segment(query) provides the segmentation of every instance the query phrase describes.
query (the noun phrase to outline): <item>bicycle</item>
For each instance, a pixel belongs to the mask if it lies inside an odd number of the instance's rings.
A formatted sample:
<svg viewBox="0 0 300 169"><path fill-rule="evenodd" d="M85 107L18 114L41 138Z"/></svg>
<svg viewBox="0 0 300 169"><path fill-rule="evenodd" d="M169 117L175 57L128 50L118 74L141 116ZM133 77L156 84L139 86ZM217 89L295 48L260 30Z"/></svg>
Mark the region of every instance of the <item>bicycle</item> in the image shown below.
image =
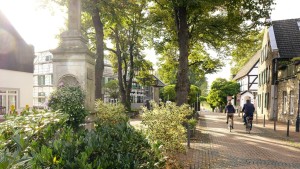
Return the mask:
<svg viewBox="0 0 300 169"><path fill-rule="evenodd" d="M253 117L249 116L248 116L246 118L246 133L247 131L250 135L250 131L252 130L252 125Z"/></svg>
<svg viewBox="0 0 300 169"><path fill-rule="evenodd" d="M230 133L233 128L233 113L229 113L231 114L228 114L229 120L230 120L228 124L228 127L230 131Z"/></svg>

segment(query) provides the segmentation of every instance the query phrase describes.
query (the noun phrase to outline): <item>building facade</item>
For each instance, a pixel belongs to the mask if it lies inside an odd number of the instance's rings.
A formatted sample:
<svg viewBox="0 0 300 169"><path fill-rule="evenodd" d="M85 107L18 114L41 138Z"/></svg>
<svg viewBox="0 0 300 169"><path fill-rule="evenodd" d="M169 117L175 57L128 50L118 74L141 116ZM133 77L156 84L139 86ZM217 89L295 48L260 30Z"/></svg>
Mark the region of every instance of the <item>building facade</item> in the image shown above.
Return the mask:
<svg viewBox="0 0 300 169"><path fill-rule="evenodd" d="M300 57L300 19L290 19L286 20L272 21L272 25L267 29L265 31L261 52L261 55L259 63L259 70L258 74L259 78L258 99L258 113L266 116L266 118L286 122L287 119L295 119L295 112L299 110L297 106L299 101L298 81L296 77L296 70L293 58Z"/></svg>
<svg viewBox="0 0 300 169"><path fill-rule="evenodd" d="M46 108L47 106L48 99L50 95L53 90L53 60L52 62L53 57L52 53L49 51L43 51L41 52L37 52L34 60L34 64L33 85L33 106L37 108Z"/></svg>
<svg viewBox="0 0 300 169"><path fill-rule="evenodd" d="M237 81L240 85L240 92L237 96L236 103L237 109L241 110L243 105L246 103L246 100L250 99L252 103L256 106L257 106L257 100L258 80L258 64L261 52L259 50L243 67L235 76L235 77L232 79Z"/></svg>
<svg viewBox="0 0 300 169"><path fill-rule="evenodd" d="M26 105L31 106L33 105L32 100L32 88L33 84L32 80L33 76L33 68L34 50L33 46L27 44L11 24L0 10L0 116L1 116L10 112L12 107L14 107L16 111L20 112Z"/></svg>

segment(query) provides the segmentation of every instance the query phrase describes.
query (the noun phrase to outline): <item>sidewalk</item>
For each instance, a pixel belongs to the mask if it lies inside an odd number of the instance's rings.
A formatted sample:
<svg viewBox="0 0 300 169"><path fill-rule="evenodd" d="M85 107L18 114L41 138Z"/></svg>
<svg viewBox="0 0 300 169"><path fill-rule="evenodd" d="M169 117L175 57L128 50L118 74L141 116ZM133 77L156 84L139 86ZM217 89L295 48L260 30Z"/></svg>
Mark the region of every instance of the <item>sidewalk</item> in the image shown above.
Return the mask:
<svg viewBox="0 0 300 169"><path fill-rule="evenodd" d="M230 133L225 120L225 113L200 112L200 117L196 139L191 145L191 149L188 149L187 155L182 155L181 159L182 163L186 163L185 168L200 169L212 168L221 169L225 168L248 169L259 169L263 168L270 169L300 168L300 144L299 140L300 134L295 132L294 127L290 127L290 137L286 137L286 126L282 123L277 123L277 131L273 131L273 125L272 121L266 121L266 127L263 127L263 119L258 119L258 123L254 120L254 125L251 134L247 134L241 118L236 115L234 119L234 130Z"/></svg>
<svg viewBox="0 0 300 169"><path fill-rule="evenodd" d="M300 132L296 132L295 129L295 125L291 125L290 123L289 130L289 136L287 136L287 123L279 122L277 120L276 125L276 132L274 129L274 121L269 120L265 120L265 128L263 125L263 118L258 118L257 122L254 118L254 122L257 126L262 128L263 129L267 129L268 131L278 135L279 136L288 141L291 141L296 143L300 143Z"/></svg>

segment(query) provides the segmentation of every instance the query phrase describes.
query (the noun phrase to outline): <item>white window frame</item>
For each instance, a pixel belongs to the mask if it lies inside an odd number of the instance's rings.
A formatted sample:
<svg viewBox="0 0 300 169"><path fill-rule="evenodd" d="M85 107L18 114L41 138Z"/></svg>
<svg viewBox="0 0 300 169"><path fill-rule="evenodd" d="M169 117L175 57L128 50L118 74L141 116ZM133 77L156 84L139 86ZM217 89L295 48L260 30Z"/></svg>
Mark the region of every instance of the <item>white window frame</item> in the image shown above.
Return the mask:
<svg viewBox="0 0 300 169"><path fill-rule="evenodd" d="M283 105L282 110L283 114L286 114L287 112L287 92L285 91L283 91Z"/></svg>
<svg viewBox="0 0 300 169"><path fill-rule="evenodd" d="M7 115L10 111L10 106L8 102L9 102L9 96L16 96L15 105L15 110L18 110L19 108L19 100L20 98L19 93L19 89L0 89L1 91L5 91L6 92L0 93L0 95L5 97L5 108L6 106L5 112ZM10 93L13 92L15 93Z"/></svg>

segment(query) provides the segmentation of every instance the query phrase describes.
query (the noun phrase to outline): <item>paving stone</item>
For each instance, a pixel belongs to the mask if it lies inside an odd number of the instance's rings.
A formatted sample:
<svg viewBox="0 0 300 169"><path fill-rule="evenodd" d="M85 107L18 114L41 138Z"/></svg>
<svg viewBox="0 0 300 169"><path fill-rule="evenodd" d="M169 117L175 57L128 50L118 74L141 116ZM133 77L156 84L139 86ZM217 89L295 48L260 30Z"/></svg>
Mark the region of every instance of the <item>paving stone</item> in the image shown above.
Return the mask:
<svg viewBox="0 0 300 169"><path fill-rule="evenodd" d="M300 169L300 150L298 146L299 142L295 141L291 143L291 140L297 140L296 135L300 136L300 132L293 135L296 139L289 139L282 135L282 132L277 132L272 131L271 127L267 128L263 128L261 124L254 124L253 129L250 134L246 133L245 126L243 125L241 117L235 117L234 130L230 132L225 121L225 114L208 112L201 112L200 115L199 125L197 126L198 134L200 138L196 141L191 143L191 149L188 150L191 155L185 158L192 158L190 166L187 168L199 169L197 168L204 169L208 168L217 169L229 168L244 169L259 169L263 168L270 169L268 168L277 169L292 169L296 168ZM284 128L284 124L278 124L278 128Z"/></svg>

